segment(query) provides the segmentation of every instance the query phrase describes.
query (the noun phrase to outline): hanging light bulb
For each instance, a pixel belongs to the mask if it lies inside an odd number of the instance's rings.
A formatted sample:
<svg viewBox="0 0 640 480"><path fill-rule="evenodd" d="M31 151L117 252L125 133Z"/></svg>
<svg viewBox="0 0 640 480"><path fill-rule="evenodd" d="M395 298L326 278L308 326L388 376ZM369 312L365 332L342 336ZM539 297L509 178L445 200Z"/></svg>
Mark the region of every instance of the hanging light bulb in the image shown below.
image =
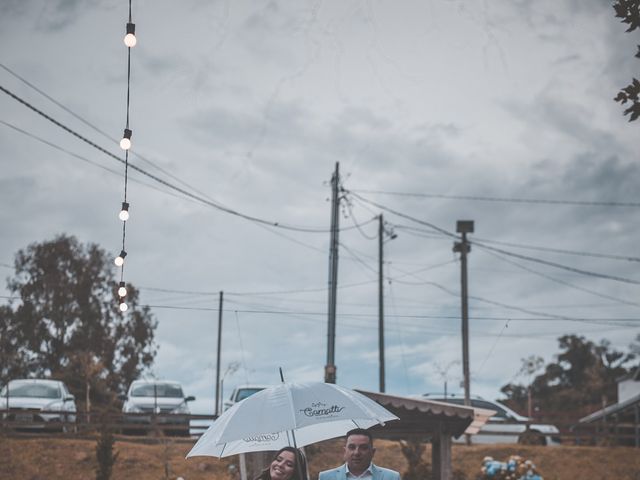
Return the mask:
<svg viewBox="0 0 640 480"><path fill-rule="evenodd" d="M127 290L125 284L126 283L122 281L119 283L118 294L120 298L125 297L127 294Z"/></svg>
<svg viewBox="0 0 640 480"><path fill-rule="evenodd" d="M126 312L128 310L128 306L122 299L119 304L119 308L121 312Z"/></svg>
<svg viewBox="0 0 640 480"><path fill-rule="evenodd" d="M123 201L121 210L119 213L119 219L122 221L126 221L128 220L130 215L128 211L129 207L129 203Z"/></svg>
<svg viewBox="0 0 640 480"><path fill-rule="evenodd" d="M125 258L127 254L123 249L117 257L116 257L114 261L115 265L119 267L123 265L124 263L124 258Z"/></svg>
<svg viewBox="0 0 640 480"><path fill-rule="evenodd" d="M132 131L129 129L125 128L123 137L120 142L120 147L124 150L129 150L131 147L131 139Z"/></svg>
<svg viewBox="0 0 640 480"><path fill-rule="evenodd" d="M133 23L127 23L126 26L126 34L124 38L124 42L126 46L130 48L134 47L137 43L137 40L135 34L135 24Z"/></svg>

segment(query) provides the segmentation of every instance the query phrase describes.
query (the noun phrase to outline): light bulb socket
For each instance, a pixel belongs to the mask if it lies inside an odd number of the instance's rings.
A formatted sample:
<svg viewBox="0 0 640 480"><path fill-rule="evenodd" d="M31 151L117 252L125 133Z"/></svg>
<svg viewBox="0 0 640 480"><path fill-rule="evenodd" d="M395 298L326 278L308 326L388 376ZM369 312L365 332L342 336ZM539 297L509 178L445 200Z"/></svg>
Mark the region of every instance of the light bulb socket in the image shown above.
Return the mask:
<svg viewBox="0 0 640 480"><path fill-rule="evenodd" d="M123 138L129 139L130 141L132 134L132 130L125 128L124 131Z"/></svg>
<svg viewBox="0 0 640 480"><path fill-rule="evenodd" d="M135 34L135 24L130 22L126 24L126 34L136 35Z"/></svg>
<svg viewBox="0 0 640 480"><path fill-rule="evenodd" d="M123 250L122 249L119 255L119 258L120 256L123 260L126 257L127 253L127 252Z"/></svg>
<svg viewBox="0 0 640 480"><path fill-rule="evenodd" d="M124 211L128 211L129 209L129 203L127 202L122 202L122 205L121 210Z"/></svg>

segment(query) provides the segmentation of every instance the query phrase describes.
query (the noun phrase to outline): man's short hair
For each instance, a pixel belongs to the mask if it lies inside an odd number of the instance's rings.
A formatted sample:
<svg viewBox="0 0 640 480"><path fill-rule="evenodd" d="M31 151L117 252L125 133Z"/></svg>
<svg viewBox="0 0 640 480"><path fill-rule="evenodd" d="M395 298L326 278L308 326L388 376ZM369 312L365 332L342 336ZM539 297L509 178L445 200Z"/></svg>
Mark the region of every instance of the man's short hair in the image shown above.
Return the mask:
<svg viewBox="0 0 640 480"><path fill-rule="evenodd" d="M373 445L373 437L370 431L366 429L361 428L357 428L349 431L347 433L345 437L347 440L350 436L355 435L362 435L368 437L369 441L370 444Z"/></svg>

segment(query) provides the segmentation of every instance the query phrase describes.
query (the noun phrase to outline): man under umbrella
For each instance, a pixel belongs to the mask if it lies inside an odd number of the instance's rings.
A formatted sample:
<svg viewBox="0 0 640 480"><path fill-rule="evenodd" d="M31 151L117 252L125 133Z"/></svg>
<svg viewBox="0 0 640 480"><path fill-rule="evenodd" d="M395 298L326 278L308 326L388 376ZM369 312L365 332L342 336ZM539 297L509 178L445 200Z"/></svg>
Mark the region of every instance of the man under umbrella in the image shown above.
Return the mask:
<svg viewBox="0 0 640 480"><path fill-rule="evenodd" d="M372 461L375 451L373 444L373 438L370 432L364 429L355 429L348 432L346 436L346 443L344 449L344 456L345 464L339 467L321 472L318 480L400 480L400 474L396 471L380 467L373 464Z"/></svg>

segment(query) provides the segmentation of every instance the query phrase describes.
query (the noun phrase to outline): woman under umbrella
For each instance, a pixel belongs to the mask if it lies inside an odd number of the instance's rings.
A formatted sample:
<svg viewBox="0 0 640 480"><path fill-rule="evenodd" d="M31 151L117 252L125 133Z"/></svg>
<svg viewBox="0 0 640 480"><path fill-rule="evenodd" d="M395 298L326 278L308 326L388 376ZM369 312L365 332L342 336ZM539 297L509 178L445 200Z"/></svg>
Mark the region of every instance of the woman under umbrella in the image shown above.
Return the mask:
<svg viewBox="0 0 640 480"><path fill-rule="evenodd" d="M305 456L301 451L293 447L287 446L280 449L274 456L269 466L263 470L259 476L254 480L308 480L307 473L307 465Z"/></svg>

